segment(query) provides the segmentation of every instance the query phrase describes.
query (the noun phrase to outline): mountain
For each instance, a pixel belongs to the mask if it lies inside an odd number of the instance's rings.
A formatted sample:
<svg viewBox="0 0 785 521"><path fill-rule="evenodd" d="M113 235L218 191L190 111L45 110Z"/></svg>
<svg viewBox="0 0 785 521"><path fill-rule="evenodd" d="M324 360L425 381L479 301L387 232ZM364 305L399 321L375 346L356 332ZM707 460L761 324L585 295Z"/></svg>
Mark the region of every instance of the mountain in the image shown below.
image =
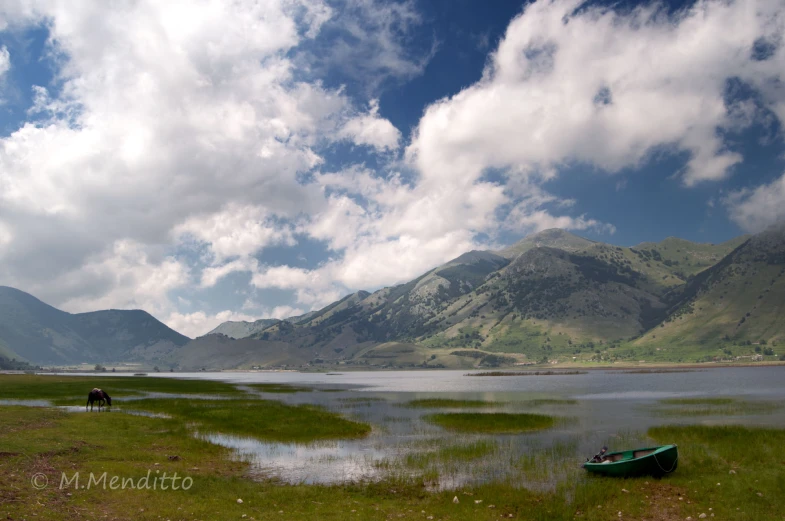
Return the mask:
<svg viewBox="0 0 785 521"><path fill-rule="evenodd" d="M243 321L230 321L224 322L214 329L207 333L208 335L213 334L221 334L234 339L238 339L245 338L260 332L279 322L279 319L260 319L253 322Z"/></svg>
<svg viewBox="0 0 785 521"><path fill-rule="evenodd" d="M676 361L678 354L661 345L664 332L674 330L667 341L690 347L717 340L713 326L700 325L705 317L688 320L683 311L688 305L718 288L718 280L726 281L730 264L738 287L727 288L724 299L747 301L746 292L762 302L751 313L757 313L756 325L742 323L728 341L747 342L749 334L785 339L785 327L775 320L785 293L774 282L767 293L758 276L774 277L776 269L759 267L777 258L782 229L753 237L745 236L720 244L700 244L675 238L628 248L588 240L562 230L546 230L499 251L471 251L406 283L376 291L354 293L322 309L278 323L246 338L247 343L233 347L224 339L201 338L200 350L210 352L210 341L221 354L223 367L273 364L276 356L287 364L328 365L342 364L383 367L483 367L557 359L636 360L653 352ZM741 303L728 314L738 322L748 306Z"/></svg>
<svg viewBox="0 0 785 521"><path fill-rule="evenodd" d="M148 313L140 310L111 310L74 314L59 310L18 289L0 286L0 355L23 360L36 364L48 364L103 363L125 361L142 361L155 360L165 356L187 343L189 339L164 325Z"/></svg>
<svg viewBox="0 0 785 521"><path fill-rule="evenodd" d="M635 341L632 345L645 349L649 358L674 358L672 353L676 352L684 359L710 360L728 358L753 351L764 352L766 345L772 348L785 341L785 326L782 319L785 314L785 225L779 225L747 239L719 262L693 277L676 296L665 319L660 324Z"/></svg>
<svg viewBox="0 0 785 521"><path fill-rule="evenodd" d="M496 253L501 256L508 259L512 259L534 248L543 247L549 247L571 252L581 251L592 246L595 242L573 234L561 229L548 229L541 232L531 235L504 249L500 250Z"/></svg>

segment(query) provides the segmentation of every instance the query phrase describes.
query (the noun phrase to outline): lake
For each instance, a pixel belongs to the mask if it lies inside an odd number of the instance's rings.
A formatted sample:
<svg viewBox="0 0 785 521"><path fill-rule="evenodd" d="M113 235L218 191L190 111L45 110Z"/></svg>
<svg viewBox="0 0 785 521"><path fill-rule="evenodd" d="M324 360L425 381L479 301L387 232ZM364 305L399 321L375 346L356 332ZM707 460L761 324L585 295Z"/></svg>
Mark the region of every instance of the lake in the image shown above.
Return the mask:
<svg viewBox="0 0 785 521"><path fill-rule="evenodd" d="M564 477L581 472L580 464L606 444L612 451L647 445L646 432L649 427L668 424L736 424L785 427L785 366L719 368L640 373L617 370L592 370L583 374L486 377L466 376L467 371L394 371L327 373L269 372L157 373L149 376L221 380L240 385L254 383L273 383L312 387L313 391L287 394L259 392L261 396L294 404L316 404L372 425L374 430L366 439L302 444L272 443L211 432L197 433L202 438L234 449L237 458L250 461L255 475L295 483L330 483L416 475L431 476L433 489L454 488L465 484L495 480L508 481L531 488L548 489ZM424 415L443 410L405 407L412 399L441 398L498 402L495 406L470 410L474 412L527 412L554 415L557 419L555 427L544 431L516 435L453 434L423 420ZM733 397L726 403L701 403L702 398ZM662 402L673 398L694 400L686 404ZM122 407L132 410L131 399ZM458 408L448 412L470 411Z"/></svg>

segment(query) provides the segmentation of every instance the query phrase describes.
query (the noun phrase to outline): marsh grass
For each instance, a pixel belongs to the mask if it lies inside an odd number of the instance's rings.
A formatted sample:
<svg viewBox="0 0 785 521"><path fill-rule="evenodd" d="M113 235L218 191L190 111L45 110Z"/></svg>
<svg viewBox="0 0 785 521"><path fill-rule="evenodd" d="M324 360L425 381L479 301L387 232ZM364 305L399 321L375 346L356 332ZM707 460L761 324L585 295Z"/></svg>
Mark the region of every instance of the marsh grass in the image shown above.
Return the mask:
<svg viewBox="0 0 785 521"><path fill-rule="evenodd" d="M732 398L722 397L717 397L713 398L672 398L659 400L659 403L670 405L725 405L734 403L738 400Z"/></svg>
<svg viewBox="0 0 785 521"><path fill-rule="evenodd" d="M58 409L0 406L0 476L0 513L11 519L52 519L74 521L81 519L132 519L141 521L242 519L270 520L289 519L356 520L405 519L497 520L501 519L606 521L610 519L634 519L671 520L715 513L715 519L742 521L781 521L785 505L781 492L785 487L781 453L785 442L785 430L736 427L672 426L653 428L648 433L655 443L677 443L680 454L679 470L663 479L639 478L618 480L568 472L553 490L526 490L518 480L505 480L448 490L435 490L433 484L441 478L436 471L424 470L413 475L403 473L377 481L328 486L310 485L286 485L274 479L249 480L250 464L234 459L230 450L193 437L181 419L146 418L114 414L69 414ZM195 482L189 491L73 489L60 490L55 485L39 491L30 486L30 475L42 471L53 485L59 483L61 471L141 477L150 469L191 476ZM551 463L568 466L577 463L569 445L520 463L523 473L547 472ZM489 455L464 462L484 461Z"/></svg>
<svg viewBox="0 0 785 521"><path fill-rule="evenodd" d="M242 396L244 392L233 385L219 381L148 377L129 377L121 376L113 377L99 376L93 377L46 375L25 375L0 375L0 387L3 399L45 399L64 404L84 404L90 390L96 387L106 390L114 399L129 396L137 396L147 393L192 394L205 394L227 396Z"/></svg>
<svg viewBox="0 0 785 521"><path fill-rule="evenodd" d="M677 471L662 479L638 478L621 480L592 476L575 469L584 458L576 457L569 442L545 449L536 448L537 438L525 437L534 452L527 458L510 457L514 437L498 438L495 447L482 447L476 438L446 445L441 458L460 472L514 458L520 473L479 485L458 484L450 491L434 487L453 471L430 467L412 472L398 472L376 481L330 485L288 485L275 479L250 480L251 462L236 460L233 451L195 437L188 423L213 422L232 424L253 420L254 411L264 416L268 403L235 391L226 393L228 400L149 399L140 402L158 402L160 411L174 414L171 419L116 414L78 414L47 407L0 406L0 514L9 519L53 519L71 521L86 519L132 519L141 521L242 519L271 520L288 519L355 520L402 519L496 520L501 519L606 521L610 519L699 519L700 513L715 514L714 519L741 521L782 521L785 510L784 430L727 426L667 426L650 429L647 435L631 431L618 433L613 445L638 443L637 438L652 444L677 443L681 460ZM187 491L131 490L126 491L58 489L61 472L102 473L139 478L149 470L174 472L194 478L193 487ZM236 420L206 419L209 411L197 412L189 419L187 409L177 410L184 402L221 409L240 403L250 403ZM43 380L37 398L53 400L61 383ZM401 449L415 448L440 453L442 438L433 438ZM30 476L39 471L49 478L50 487L36 491L30 484ZM304 411L286 410L277 420L303 425ZM557 482L548 489L531 489L529 481ZM5 396L7 378L0 375L0 392ZM184 388L151 391L185 394ZM669 404L672 408L695 405Z"/></svg>
<svg viewBox="0 0 785 521"><path fill-rule="evenodd" d="M289 405L278 401L237 399L233 400L192 400L179 398L177 399L146 399L134 401L134 409L166 414L185 422L196 424L202 430L211 430L222 433L248 436L271 441L307 442L318 440L363 437L371 431L370 425L346 419L315 405Z"/></svg>
<svg viewBox="0 0 785 521"><path fill-rule="evenodd" d="M533 399L522 402L524 405L535 406L548 406L569 405L573 405L578 403L578 401L574 399L566 399L544 398L536 398L538 399Z"/></svg>
<svg viewBox="0 0 785 521"><path fill-rule="evenodd" d="M652 408L653 413L660 416L669 416L673 417L686 416L724 416L769 414L781 408L780 404L767 401L752 401L726 397L713 397L711 398L677 398L660 400L659 404Z"/></svg>
<svg viewBox="0 0 785 521"><path fill-rule="evenodd" d="M295 386L287 384L269 383L255 383L253 384L244 384L244 386L255 390L267 393L281 393L285 394L289 393L312 392L315 390L309 387Z"/></svg>
<svg viewBox="0 0 785 521"><path fill-rule="evenodd" d="M428 399L423 399L411 400L400 405L409 408L470 408L497 407L506 405L506 402L487 401L477 400L464 400L440 398L432 398Z"/></svg>
<svg viewBox="0 0 785 521"><path fill-rule="evenodd" d="M452 465L463 462L468 462L493 455L498 449L498 443L494 440L483 439L463 444L456 444L439 447L435 451L421 452L409 452L404 458L405 465L411 468L420 469L425 469L433 466L437 464L444 465Z"/></svg>
<svg viewBox="0 0 785 521"><path fill-rule="evenodd" d="M529 432L551 428L554 424L554 418L549 415L521 413L438 413L424 416L424 420L450 431L464 432L505 434Z"/></svg>

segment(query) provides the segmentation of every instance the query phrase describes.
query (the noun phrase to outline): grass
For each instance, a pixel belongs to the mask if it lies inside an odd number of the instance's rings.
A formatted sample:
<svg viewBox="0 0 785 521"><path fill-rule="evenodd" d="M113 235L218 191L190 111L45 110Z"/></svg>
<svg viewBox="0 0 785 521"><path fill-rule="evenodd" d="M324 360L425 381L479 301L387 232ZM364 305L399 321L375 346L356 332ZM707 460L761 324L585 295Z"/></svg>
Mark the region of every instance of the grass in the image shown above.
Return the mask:
<svg viewBox="0 0 785 521"><path fill-rule="evenodd" d="M626 434L613 440L615 450L639 443L679 444L679 470L663 479L639 478L620 480L587 475L578 466L576 441L533 447L530 455L512 462L523 474L481 485L468 485L445 491L431 489L435 471L427 469L432 465L461 470L503 457L506 443L518 442L516 437L498 441L474 435L464 443L434 441L424 449L423 459L409 462L421 473L384 478L379 481L326 486L281 484L273 479L249 480L250 463L234 459L230 450L194 437L190 423L213 422L230 425L266 415L273 403L239 394L235 400L190 400L183 398L141 401L158 403L173 418L152 418L113 413L67 413L57 408L0 406L0 519L108 519L150 521L248 519L260 521L286 519L353 520L404 519L496 520L501 519L604 521L610 519L674 520L714 513L716 519L739 521L782 521L785 504L781 492L785 487L784 430L733 426L663 426L650 429L645 440ZM69 477L79 471L84 483L89 473L140 479L149 471L188 476L194 481L190 490L161 490L59 489L63 472ZM296 422L287 436L295 436L307 411L285 409L278 422ZM520 488L530 480L556 483L545 491ZM31 486L31 477L38 472L48 479L49 486L39 491ZM46 382L41 382L40 399L52 398ZM7 378L0 375L0 392L4 392ZM476 414L486 425L489 414ZM230 407L248 402L247 409ZM192 412L183 402L200 409ZM238 413L235 419L220 415ZM678 408L692 404L670 404Z"/></svg>
<svg viewBox="0 0 785 521"><path fill-rule="evenodd" d="M268 383L260 383L256 384L245 384L245 386L258 391L269 393L287 393L310 392L314 390L314 388L294 386L286 384Z"/></svg>
<svg viewBox="0 0 785 521"><path fill-rule="evenodd" d="M422 452L411 452L404 457L404 462L407 467L418 469L424 469L437 464L445 464L459 462L468 462L489 456L498 451L498 444L493 440L487 440L483 439L465 444L458 444L441 447L434 451Z"/></svg>
<svg viewBox="0 0 785 521"><path fill-rule="evenodd" d="M7 374L0 376L0 387L3 399L45 399L60 402L68 400L71 405L79 397L79 402L84 403L90 390L96 387L106 390L112 397L136 396L149 392L179 394L203 394L227 396L241 395L245 393L233 385L218 381L147 377L84 377L49 375L29 375Z"/></svg>
<svg viewBox="0 0 785 521"><path fill-rule="evenodd" d="M663 399L658 402L669 405L725 405L735 403L736 399L731 398L716 397L718 398L677 398Z"/></svg>
<svg viewBox="0 0 785 521"><path fill-rule="evenodd" d="M697 518L702 513L715 513L717 519L740 521L781 521L785 505L781 492L785 483L780 449L785 445L785 430L736 427L681 426L652 428L648 434L658 443L678 443L680 452L679 470L663 479L640 478L620 480L585 475L580 469L569 474L553 491L543 492L521 489L519 483L499 482L444 491L430 491L421 479L386 479L379 482L330 486L282 485L274 481L253 481L247 478L248 464L232 460L229 450L192 437L182 421L111 414L68 414L53 408L0 407L0 476L0 514L9 519L109 519L146 521L242 519L269 520L289 519L354 520L403 519L497 520L511 515L513 519L602 521L617 518L659 520ZM80 472L83 480L91 472L140 479L150 469L192 477L193 485L188 491L75 489L58 489L62 473ZM519 463L532 473L555 462L569 464L574 457L567 448L556 446L541 458ZM493 447L480 442L468 448L445 448L441 454L448 459L465 459L469 464L492 453ZM51 485L42 491L33 489L30 476L40 471Z"/></svg>
<svg viewBox="0 0 785 521"><path fill-rule="evenodd" d="M367 424L348 420L317 406L309 405L289 405L281 402L268 400L192 400L178 398L165 400L149 399L134 401L130 408L150 412L167 414L184 422L195 423L198 429L253 437L267 440L293 442L306 442L318 440L354 438L366 436L372 428Z"/></svg>
<svg viewBox="0 0 785 521"><path fill-rule="evenodd" d="M573 405L578 403L578 401L574 399L567 399L545 398L536 398L522 402L526 405L535 406L566 405Z"/></svg>
<svg viewBox="0 0 785 521"><path fill-rule="evenodd" d="M462 400L452 399L433 398L429 399L419 399L406 402L402 405L409 408L471 408L494 407L505 405L505 402L474 400Z"/></svg>
<svg viewBox="0 0 785 521"><path fill-rule="evenodd" d="M715 397L711 398L677 398L660 400L658 405L653 408L654 413L660 416L725 416L767 414L779 409L783 406L775 402L753 401L724 397Z"/></svg>
<svg viewBox="0 0 785 521"><path fill-rule="evenodd" d="M554 417L545 415L521 413L439 413L425 416L424 419L447 430L459 432L488 433L504 434L511 433L523 433L551 428L554 424Z"/></svg>

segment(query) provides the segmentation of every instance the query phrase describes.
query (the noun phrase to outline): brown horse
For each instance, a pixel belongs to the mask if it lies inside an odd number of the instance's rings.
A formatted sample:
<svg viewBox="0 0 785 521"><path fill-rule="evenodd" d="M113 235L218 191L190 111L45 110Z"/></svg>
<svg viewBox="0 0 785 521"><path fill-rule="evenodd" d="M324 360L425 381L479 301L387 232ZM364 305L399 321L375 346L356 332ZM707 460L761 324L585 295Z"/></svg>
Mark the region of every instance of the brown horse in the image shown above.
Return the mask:
<svg viewBox="0 0 785 521"><path fill-rule="evenodd" d="M91 411L93 410L93 403L97 401L99 410L100 411L103 405L112 406L111 397L104 391L95 387L88 395L86 407L89 406Z"/></svg>

